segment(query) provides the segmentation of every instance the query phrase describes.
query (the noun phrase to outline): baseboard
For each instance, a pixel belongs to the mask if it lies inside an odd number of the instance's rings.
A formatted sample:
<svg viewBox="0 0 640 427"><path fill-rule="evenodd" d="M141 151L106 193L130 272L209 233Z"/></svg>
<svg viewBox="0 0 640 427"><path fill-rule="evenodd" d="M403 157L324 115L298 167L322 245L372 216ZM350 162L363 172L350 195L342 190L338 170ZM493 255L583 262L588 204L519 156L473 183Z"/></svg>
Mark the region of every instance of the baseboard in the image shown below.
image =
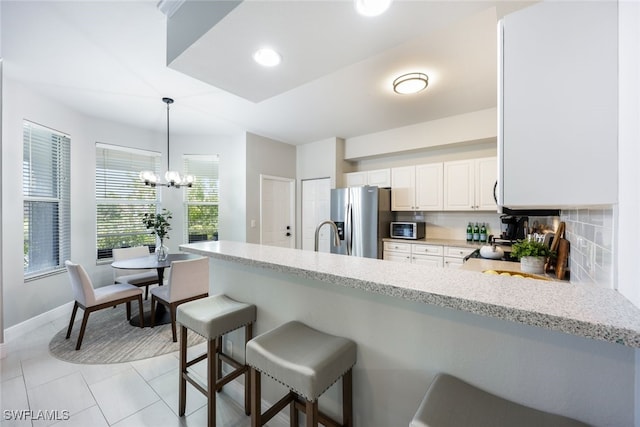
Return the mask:
<svg viewBox="0 0 640 427"><path fill-rule="evenodd" d="M223 392L225 393L242 407L244 407L244 385L237 381L232 381L224 386ZM290 425L290 418L287 411L281 411L272 418L272 420L276 421L280 424L288 426ZM270 407L274 404L263 399L261 405L263 408ZM227 369L223 369L223 373L227 374Z"/></svg>
<svg viewBox="0 0 640 427"><path fill-rule="evenodd" d="M61 317L69 316L73 307L73 302L68 303L36 316L4 330L4 335L5 343L12 341L49 323Z"/></svg>

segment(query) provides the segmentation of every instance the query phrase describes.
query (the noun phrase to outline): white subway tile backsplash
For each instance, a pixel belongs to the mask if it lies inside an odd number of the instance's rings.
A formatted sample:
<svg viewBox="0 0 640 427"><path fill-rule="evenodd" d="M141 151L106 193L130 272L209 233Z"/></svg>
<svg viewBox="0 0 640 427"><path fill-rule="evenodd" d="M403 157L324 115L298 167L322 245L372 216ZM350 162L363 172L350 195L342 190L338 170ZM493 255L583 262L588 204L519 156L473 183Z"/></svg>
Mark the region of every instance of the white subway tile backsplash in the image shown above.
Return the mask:
<svg viewBox="0 0 640 427"><path fill-rule="evenodd" d="M572 283L578 284L595 285L610 288L614 288L614 235L615 219L613 207L604 207L606 208L562 210L560 219L566 223L566 237L570 242L570 279Z"/></svg>

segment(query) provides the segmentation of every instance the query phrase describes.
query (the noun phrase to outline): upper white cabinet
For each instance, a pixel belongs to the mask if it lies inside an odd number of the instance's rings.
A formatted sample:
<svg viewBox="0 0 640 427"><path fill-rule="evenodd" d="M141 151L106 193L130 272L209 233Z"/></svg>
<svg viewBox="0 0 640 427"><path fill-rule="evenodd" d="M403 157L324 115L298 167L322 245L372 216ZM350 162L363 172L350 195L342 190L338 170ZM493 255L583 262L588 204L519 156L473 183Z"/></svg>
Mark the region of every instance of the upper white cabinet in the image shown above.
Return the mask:
<svg viewBox="0 0 640 427"><path fill-rule="evenodd" d="M497 208L493 194L494 185L497 177L497 165L495 157L448 162L444 162L444 210L466 211L473 210L479 210L496 211Z"/></svg>
<svg viewBox="0 0 640 427"><path fill-rule="evenodd" d="M443 209L443 163L434 163L421 165L391 168L391 202L393 211L437 211Z"/></svg>
<svg viewBox="0 0 640 427"><path fill-rule="evenodd" d="M368 171L354 172L345 174L345 182L347 187L360 186L366 185L375 186L382 188L386 188L391 187L391 178L390 169L383 169Z"/></svg>
<svg viewBox="0 0 640 427"><path fill-rule="evenodd" d="M558 207L609 204L617 202L618 58L618 2L542 2L505 16L499 27L499 105L498 148L501 166L499 196L505 207Z"/></svg>

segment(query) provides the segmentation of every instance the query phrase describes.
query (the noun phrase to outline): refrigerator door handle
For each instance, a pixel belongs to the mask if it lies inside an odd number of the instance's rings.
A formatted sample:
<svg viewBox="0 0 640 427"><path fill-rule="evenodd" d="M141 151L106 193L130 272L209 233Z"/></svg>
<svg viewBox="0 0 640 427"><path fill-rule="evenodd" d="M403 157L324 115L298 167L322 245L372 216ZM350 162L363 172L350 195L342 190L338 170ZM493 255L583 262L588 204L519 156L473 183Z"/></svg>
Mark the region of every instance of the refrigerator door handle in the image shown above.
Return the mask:
<svg viewBox="0 0 640 427"><path fill-rule="evenodd" d="M347 208L345 222L345 229L344 234L345 232L346 254L348 255L352 255L352 205L350 202L347 204Z"/></svg>

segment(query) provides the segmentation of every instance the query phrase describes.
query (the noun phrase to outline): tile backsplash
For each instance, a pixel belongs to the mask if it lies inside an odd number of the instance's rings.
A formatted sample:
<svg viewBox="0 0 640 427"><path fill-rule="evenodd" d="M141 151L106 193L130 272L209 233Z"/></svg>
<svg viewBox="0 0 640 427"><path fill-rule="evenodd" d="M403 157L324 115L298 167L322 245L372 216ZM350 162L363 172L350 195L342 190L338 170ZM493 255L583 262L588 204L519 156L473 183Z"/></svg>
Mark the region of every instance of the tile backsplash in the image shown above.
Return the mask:
<svg viewBox="0 0 640 427"><path fill-rule="evenodd" d="M570 282L576 284L587 284L610 288L614 288L614 276L613 272L614 258L615 215L613 207L606 207L602 208L565 210L561 211L561 220L566 223L566 237L570 242L570 258L569 265L571 273Z"/></svg>

